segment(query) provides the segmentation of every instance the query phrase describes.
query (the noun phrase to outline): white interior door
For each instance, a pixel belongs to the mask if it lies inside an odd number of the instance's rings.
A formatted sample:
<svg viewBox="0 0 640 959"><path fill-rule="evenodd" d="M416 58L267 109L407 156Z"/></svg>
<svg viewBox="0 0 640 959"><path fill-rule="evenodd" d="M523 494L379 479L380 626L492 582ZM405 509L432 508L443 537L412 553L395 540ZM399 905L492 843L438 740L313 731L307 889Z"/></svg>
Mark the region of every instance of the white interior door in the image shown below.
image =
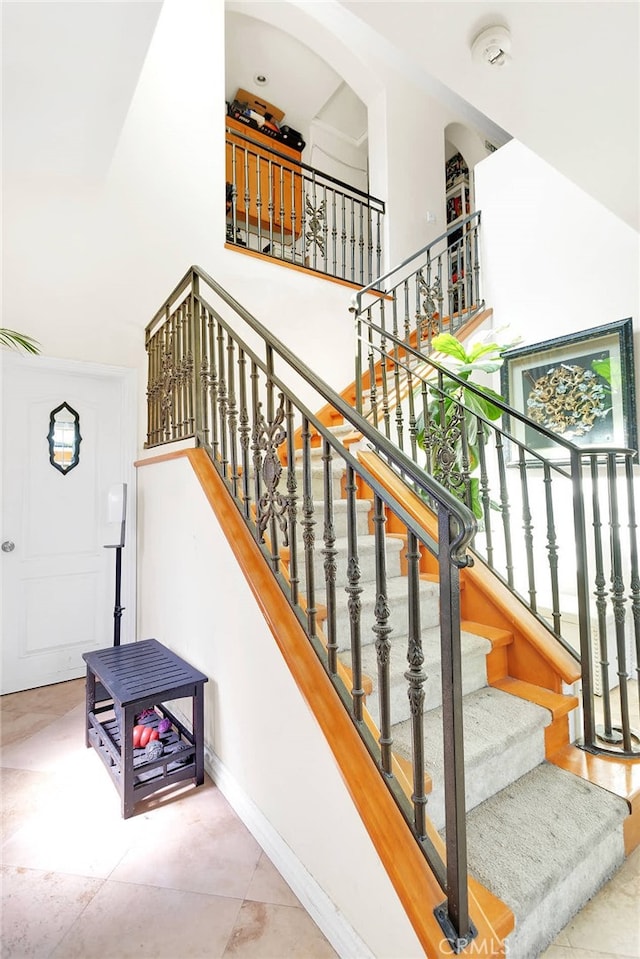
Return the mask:
<svg viewBox="0 0 640 959"><path fill-rule="evenodd" d="M2 693L41 686L81 676L86 668L81 653L113 644L115 551L104 546L119 541L108 521L108 492L114 484L126 482L130 488L126 546L123 552L122 641L134 637L134 598L126 587L133 584L134 557L132 464L135 448L135 377L132 371L40 357L24 357L4 351L2 355L3 388L2 543ZM64 473L51 464L48 436L52 411L64 403L78 413L80 438L78 465Z"/></svg>

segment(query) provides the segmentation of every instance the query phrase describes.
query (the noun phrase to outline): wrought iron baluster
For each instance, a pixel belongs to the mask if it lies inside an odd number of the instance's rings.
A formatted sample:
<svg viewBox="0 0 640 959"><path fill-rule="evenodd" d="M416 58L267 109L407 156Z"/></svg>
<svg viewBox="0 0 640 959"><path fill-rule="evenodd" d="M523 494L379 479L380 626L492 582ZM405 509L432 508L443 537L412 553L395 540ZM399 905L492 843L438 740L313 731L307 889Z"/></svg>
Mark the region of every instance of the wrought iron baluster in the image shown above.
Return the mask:
<svg viewBox="0 0 640 959"><path fill-rule="evenodd" d="M441 507L438 516L439 541L441 661L445 806L447 893L447 902L435 910L435 914L457 953L474 937L475 931L469 917L465 789L461 644L460 639L460 595L459 568L452 562L451 549L454 537L451 528L451 515Z"/></svg>
<svg viewBox="0 0 640 959"><path fill-rule="evenodd" d="M267 162L268 184L268 240L269 250L273 250L274 236L274 224L276 204L275 191L275 186L274 167L280 166L269 158ZM263 250L261 242L259 249Z"/></svg>
<svg viewBox="0 0 640 959"><path fill-rule="evenodd" d="M209 345L207 333L207 312L205 306L201 304L198 312L200 333L201 352L199 368L200 372L199 376L201 397L201 432L203 444L211 449L209 396L210 384L210 364Z"/></svg>
<svg viewBox="0 0 640 959"><path fill-rule="evenodd" d="M387 367L388 359L386 350L385 321L385 316L384 301L381 301L380 316L382 330L380 346L380 370L382 390L382 410L385 435L389 440L391 436L390 425L390 414L388 388L388 378Z"/></svg>
<svg viewBox="0 0 640 959"><path fill-rule="evenodd" d="M519 446L519 467L522 502L522 517L528 577L529 605L534 613L537 609L537 598L535 580L535 570L533 544L533 528L529 497L528 472L524 449Z"/></svg>
<svg viewBox="0 0 640 959"><path fill-rule="evenodd" d="M238 469L238 413L235 389L235 342L230 332L227 338L227 347L228 391L227 420L229 435L230 464L232 489L233 496L237 499L238 495L239 474Z"/></svg>
<svg viewBox="0 0 640 959"><path fill-rule="evenodd" d="M355 223L355 217L354 198L350 196L350 214L351 226L350 241L351 255L350 278L352 282L355 282L355 278L356 266L355 262L356 250Z"/></svg>
<svg viewBox="0 0 640 959"><path fill-rule="evenodd" d="M482 512L484 525L485 549L487 562L490 567L493 567L493 533L491 519L491 503L486 451L487 443L484 429L478 433L478 455L480 474L480 499L482 506Z"/></svg>
<svg viewBox="0 0 640 959"><path fill-rule="evenodd" d="M513 559L510 520L510 505L506 475L505 461L502 434L498 431L496 435L496 448L498 464L500 496L500 505L503 528L503 536L505 551L505 566L508 584L512 589L514 584L513 573Z"/></svg>
<svg viewBox="0 0 640 959"><path fill-rule="evenodd" d="M381 232L381 215L380 211L377 211L377 228L376 251L376 276L380 276L382 271L382 255ZM369 282L372 282L374 278L372 276Z"/></svg>
<svg viewBox="0 0 640 959"><path fill-rule="evenodd" d="M423 723L425 694L424 687L427 677L423 670L424 660L421 633L420 596L420 552L417 538L412 531L408 531L407 547L408 579L408 645L407 658L409 669L403 674L409 683L407 691L410 706L413 774L413 789L412 800L414 808L414 826L417 835L421 838L426 836L426 813L427 797L425 791L425 767L424 728Z"/></svg>
<svg viewBox="0 0 640 959"><path fill-rule="evenodd" d="M337 654L338 646L336 632L336 591L337 551L335 547L335 532L333 502L333 474L332 467L333 459L331 449L326 438L323 442L324 510L324 572L326 588L327 620L327 646L328 668L331 674L335 674L337 670Z"/></svg>
<svg viewBox="0 0 640 959"><path fill-rule="evenodd" d="M329 256L328 233L329 228L328 223L327 192L327 186L323 184L323 199L321 205L323 213L322 224L322 232L323 240L321 250L324 261L323 271L328 274L328 260Z"/></svg>
<svg viewBox="0 0 640 959"><path fill-rule="evenodd" d="M298 531L297 524L297 507L298 497L297 492L298 486L296 474L296 455L294 439L295 434L294 423L294 412L291 399L287 398L286 407L287 451L287 488L289 535L289 575L292 604L297 605L299 601L299 582L297 540Z"/></svg>
<svg viewBox="0 0 640 959"><path fill-rule="evenodd" d="M252 199L250 191L249 152L247 148L243 148L244 158L244 218L245 222L244 224L247 246L249 241L249 231L250 221L249 223L250 208ZM259 221L259 204L257 208L258 214ZM259 176L257 180L259 190Z"/></svg>
<svg viewBox="0 0 640 959"><path fill-rule="evenodd" d="M552 615L554 630L558 636L562 634L559 592L557 539L555 525L551 469L549 463L545 460L543 474L543 480L545 491L545 497L547 524L547 541L548 561L550 573L552 601Z"/></svg>
<svg viewBox="0 0 640 959"><path fill-rule="evenodd" d="M263 206L263 190L262 159L260 155L253 153L255 159L256 167L256 228L258 249L261 250L263 245L262 232L263 214L262 210ZM270 214L269 207L270 197L268 192L266 201L267 205L267 218ZM249 234L247 234L247 244L249 240Z"/></svg>
<svg viewBox="0 0 640 959"><path fill-rule="evenodd" d="M261 405L259 397L259 368L253 359L251 370L252 426L252 441L251 446L253 457L254 499L256 510L256 538L258 538L257 525L257 506L262 496L262 484L261 480L262 464L262 455L259 440L259 424Z"/></svg>
<svg viewBox="0 0 640 959"><path fill-rule="evenodd" d="M241 457L242 501L243 514L248 521L250 517L251 508L249 451L251 430L247 399L247 361L244 349L239 348L238 366L239 370L239 393L240 399L239 430Z"/></svg>
<svg viewBox="0 0 640 959"><path fill-rule="evenodd" d="M364 283L368 284L373 281L373 232L372 209L369 203L366 205L367 213L367 273L364 279Z"/></svg>
<svg viewBox="0 0 640 959"><path fill-rule="evenodd" d="M291 254L292 262L296 263L297 257L296 245L299 232L297 225L299 216L299 212L297 208L296 197L296 183L298 178L300 178L300 195L302 198L304 191L303 179L298 172L294 170L291 174L290 180L291 192Z"/></svg>
<svg viewBox="0 0 640 959"><path fill-rule="evenodd" d="M302 245L302 262L304 266L309 266L308 259L308 248L307 244L308 234L308 226L307 217L308 213L307 206L307 200L309 189L310 178L306 175L303 179L303 195L302 208L300 212Z"/></svg>
<svg viewBox="0 0 640 959"><path fill-rule="evenodd" d="M635 642L637 693L640 707L640 571L638 549L637 522L634 493L633 457L625 453L625 473L628 510L628 527L630 542L630 571L631 607Z"/></svg>
<svg viewBox="0 0 640 959"><path fill-rule="evenodd" d="M397 341L399 336L397 309L397 299L394 292L392 303L392 329L394 340L393 339L392 359L393 379L396 403L395 408L395 415L397 442L400 449L403 449L403 419L401 397L400 366L399 359L399 349Z"/></svg>
<svg viewBox="0 0 640 959"><path fill-rule="evenodd" d="M216 341L215 318L213 314L208 312L207 333L209 364L208 387L211 409L210 417L211 429L211 443L213 459L215 463L220 455L218 425L219 420L218 399L218 382L216 352Z"/></svg>
<svg viewBox="0 0 640 959"><path fill-rule="evenodd" d="M611 701L609 683L609 663L607 617L607 595L603 556L602 525L600 508L598 455L590 455L590 471L592 487L592 500L594 539L595 577L595 596L598 627L599 662L602 690L603 725L596 727L598 737L610 743L621 741L621 736L612 729Z"/></svg>
<svg viewBox="0 0 640 959"><path fill-rule="evenodd" d="M310 426L308 419L303 416L302 431L302 467L303 489L303 539L305 559L305 570L307 613L307 630L310 637L315 636L317 615L315 592L314 552L315 536L314 529L315 525L313 495L311 463Z"/></svg>
<svg viewBox="0 0 640 959"><path fill-rule="evenodd" d="M372 628L375 638L378 673L378 693L380 713L379 722L380 733L379 740L381 752L381 769L388 775L392 775L392 752L390 684L390 655L391 645L389 637L393 627L389 626L390 611L387 593L386 560L386 552L384 526L386 522L384 505L380 497L375 493L374 500L374 518L376 582L375 622Z"/></svg>
<svg viewBox="0 0 640 959"><path fill-rule="evenodd" d="M625 625L625 605L626 601L623 575L620 532L620 521L618 499L616 453L607 453L607 471L609 502L609 516L612 566L611 575L611 597L615 624L617 659L617 673L619 681L619 700L620 704L623 747L626 752L632 752L633 748L631 733L629 705Z"/></svg>
<svg viewBox="0 0 640 959"><path fill-rule="evenodd" d="M360 200L358 203L359 213L359 240L358 238L360 270L359 268L360 278L360 282L363 287L365 285L364 262L364 250L365 246L364 229L364 217L363 204Z"/></svg>
<svg viewBox="0 0 640 959"><path fill-rule="evenodd" d="M370 325L368 329L369 343L369 350L368 355L369 371L370 417L374 426L378 429L377 385L376 381L375 360L375 355L373 341L373 331Z"/></svg>
<svg viewBox="0 0 640 959"><path fill-rule="evenodd" d="M286 214L285 207L285 172L284 167L280 164L279 191L279 196L280 206L279 210L280 224L280 239L281 249L284 250L285 242L285 218ZM273 254L273 248L269 252Z"/></svg>
<svg viewBox="0 0 640 959"><path fill-rule="evenodd" d="M364 690L362 683L361 609L361 594L363 589L360 584L361 574L358 550L357 519L356 500L357 488L354 469L351 465L347 465L346 483L347 503L347 533L348 549L347 584L345 588L348 595L348 605L350 629L350 646L351 650L353 715L358 722L362 721L363 715Z"/></svg>
<svg viewBox="0 0 640 959"><path fill-rule="evenodd" d="M256 518L258 540L262 545L265 541L264 534L268 526L270 533L270 560L273 571L278 574L280 561L278 535L278 528L281 532L283 545L288 546L288 524L287 519L288 499L278 489L282 473L282 466L277 449L286 441L284 401L284 393L278 393L279 403L274 415L267 420L260 412L261 403L258 404L257 427L254 436L254 444L264 455L261 459L262 486L263 492L256 504L257 512Z"/></svg>
<svg viewBox="0 0 640 959"><path fill-rule="evenodd" d="M342 194L341 212L342 216L341 242L342 250L342 267L340 276L345 280L347 277L347 246L346 205L346 198L344 194Z"/></svg>
<svg viewBox="0 0 640 959"><path fill-rule="evenodd" d="M218 322L217 340L218 350L218 400L219 422L220 452L220 472L223 478L227 479L228 456L227 437L227 412L228 406L227 383L227 376L225 368L225 356L224 333L222 324Z"/></svg>
<svg viewBox="0 0 640 959"><path fill-rule="evenodd" d="M332 225L331 229L332 245L332 271L334 276L338 277L337 262L337 239L338 235L337 220L336 197L336 191L332 189Z"/></svg>

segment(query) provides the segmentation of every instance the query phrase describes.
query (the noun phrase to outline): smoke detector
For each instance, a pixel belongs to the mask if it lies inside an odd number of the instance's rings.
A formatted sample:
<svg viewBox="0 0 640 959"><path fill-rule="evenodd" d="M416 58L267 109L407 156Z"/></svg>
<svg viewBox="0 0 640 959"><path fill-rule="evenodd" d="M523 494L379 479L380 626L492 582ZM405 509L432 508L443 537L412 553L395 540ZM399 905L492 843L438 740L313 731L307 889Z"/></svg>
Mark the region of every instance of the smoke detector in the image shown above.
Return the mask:
<svg viewBox="0 0 640 959"><path fill-rule="evenodd" d="M511 38L509 30L505 27L496 25L485 29L476 37L471 46L472 58L477 63L483 63L493 67L504 66L511 58L510 54L511 48Z"/></svg>

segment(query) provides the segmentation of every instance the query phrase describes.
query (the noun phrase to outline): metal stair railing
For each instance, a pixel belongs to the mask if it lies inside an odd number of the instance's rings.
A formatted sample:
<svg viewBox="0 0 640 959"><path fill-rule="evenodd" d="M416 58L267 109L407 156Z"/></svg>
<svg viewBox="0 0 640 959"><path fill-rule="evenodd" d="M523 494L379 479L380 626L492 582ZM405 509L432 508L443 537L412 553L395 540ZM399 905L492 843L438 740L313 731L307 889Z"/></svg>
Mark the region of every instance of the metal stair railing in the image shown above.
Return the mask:
<svg viewBox="0 0 640 959"><path fill-rule="evenodd" d="M582 745L586 751L636 759L640 756L640 731L631 728L629 696L634 671L640 698L640 584L635 497L637 451L609 446L582 448L550 431L461 377L399 336L395 322L390 328L372 321L366 309L357 319L362 355L366 355L370 387L357 393L356 407L387 439L469 507L480 524L470 547L581 663L582 707ZM473 408L473 397L490 402L501 416L492 421ZM596 718L595 693L599 693L601 721Z"/></svg>
<svg viewBox="0 0 640 959"><path fill-rule="evenodd" d="M362 351L362 330L364 324L375 322L383 328L390 328L396 336L428 353L434 336L446 330L453 334L484 309L480 284L480 233L481 213L476 211L386 273L373 279L352 297L351 310L355 315L358 335L356 362L356 385L361 385L366 359Z"/></svg>
<svg viewBox="0 0 640 959"><path fill-rule="evenodd" d="M248 135L228 128L226 139L227 161L227 241L234 244L313 271L356 284L368 284L382 269L385 202L332 176L278 151L277 144L267 151L263 143L258 144Z"/></svg>
<svg viewBox="0 0 640 959"><path fill-rule="evenodd" d="M461 951L476 934L469 912L463 747L460 618L460 569L471 562L466 548L475 533L475 519L467 507L385 438L206 273L197 267L190 269L145 329L148 360L148 448L192 437L208 453L336 689L441 888L445 902L433 910L455 953ZM442 666L442 721L445 750L446 856L441 856L428 824L424 758L433 744L425 742L423 721L426 682L421 624L421 565L426 554L436 558L439 575L440 651ZM299 400L298 380L312 388L320 406L330 402L348 425L428 499L439 520L437 542L362 464L356 455ZM393 748L394 702L391 695L390 651L402 641L408 663L402 679L410 705L412 738L411 779L408 793L397 780ZM367 640L376 651L378 700L377 733L367 717L361 652ZM406 544L406 573L401 597L389 595L393 563L399 561L398 527ZM373 533L358 520L358 493L370 499ZM393 637L395 622L407 623L405 641ZM374 600L370 623L361 612L367 599ZM364 575L364 556L373 556L369 582ZM385 534L386 520L393 519L393 534ZM337 522L344 521L343 533L338 537Z"/></svg>

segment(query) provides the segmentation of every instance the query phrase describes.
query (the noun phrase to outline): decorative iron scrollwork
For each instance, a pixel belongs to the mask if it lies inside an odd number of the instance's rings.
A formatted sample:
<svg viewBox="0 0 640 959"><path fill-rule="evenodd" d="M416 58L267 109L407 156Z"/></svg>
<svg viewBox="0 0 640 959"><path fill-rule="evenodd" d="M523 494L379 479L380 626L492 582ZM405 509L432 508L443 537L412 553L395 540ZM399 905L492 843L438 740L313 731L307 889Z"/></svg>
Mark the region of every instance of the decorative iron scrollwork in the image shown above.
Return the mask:
<svg viewBox="0 0 640 959"><path fill-rule="evenodd" d="M313 207L308 196L306 195L305 200L307 223L307 230L305 235L308 246L315 244L323 257L325 254L325 246L324 233L326 222L325 200L321 201L317 207Z"/></svg>
<svg viewBox="0 0 640 959"><path fill-rule="evenodd" d="M277 488L282 474L282 465L277 451L286 439L287 433L284 424L285 413L284 406L284 393L278 394L279 404L272 422L268 424L261 411L262 403L258 403L258 418L254 428L253 437L254 461L257 465L260 458L260 451L264 452L260 471L264 485L264 490L257 503L257 523L259 542L264 543L264 533L271 519L276 520L283 536L283 545L288 547L288 528L287 511L289 503L288 497L279 492Z"/></svg>
<svg viewBox="0 0 640 959"><path fill-rule="evenodd" d="M420 293L423 297L422 306L422 312L418 312L416 315L417 322L422 331L422 340L439 332L438 322L439 318L438 302L442 300L442 292L440 278L436 277L431 285L428 285L420 271L417 275L418 286Z"/></svg>

